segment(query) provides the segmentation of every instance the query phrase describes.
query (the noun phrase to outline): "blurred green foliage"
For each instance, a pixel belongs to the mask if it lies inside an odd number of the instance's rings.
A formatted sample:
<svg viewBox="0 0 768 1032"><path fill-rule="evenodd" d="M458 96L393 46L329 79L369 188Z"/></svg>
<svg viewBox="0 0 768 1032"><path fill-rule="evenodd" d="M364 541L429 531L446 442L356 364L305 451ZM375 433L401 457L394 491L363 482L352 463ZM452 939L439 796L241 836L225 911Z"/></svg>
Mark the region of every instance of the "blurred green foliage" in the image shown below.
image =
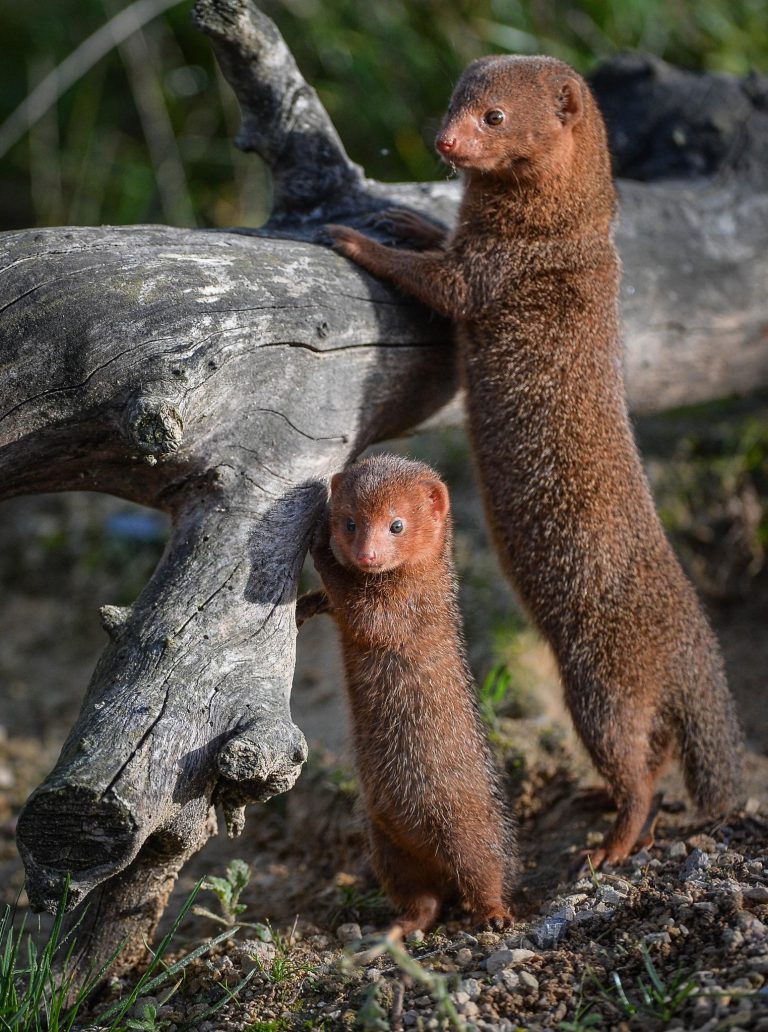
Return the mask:
<svg viewBox="0 0 768 1032"><path fill-rule="evenodd" d="M373 175L386 180L429 178L445 174L432 154L431 141L452 86L464 64L480 54L497 51L544 52L565 58L586 72L595 60L627 47L639 47L686 66L742 73L767 66L768 28L764 0L390 0L371 5L349 0L265 0L263 8L277 21L309 82L316 86L352 156ZM190 0L181 1L87 71L0 161L0 229L31 225L160 222L184 225L258 224L267 214L268 178L257 157L239 154L231 143L238 125L237 104L216 67L207 39L190 24ZM38 81L127 3L123 0L0 1L4 61L0 67L0 121L5 120Z"/></svg>

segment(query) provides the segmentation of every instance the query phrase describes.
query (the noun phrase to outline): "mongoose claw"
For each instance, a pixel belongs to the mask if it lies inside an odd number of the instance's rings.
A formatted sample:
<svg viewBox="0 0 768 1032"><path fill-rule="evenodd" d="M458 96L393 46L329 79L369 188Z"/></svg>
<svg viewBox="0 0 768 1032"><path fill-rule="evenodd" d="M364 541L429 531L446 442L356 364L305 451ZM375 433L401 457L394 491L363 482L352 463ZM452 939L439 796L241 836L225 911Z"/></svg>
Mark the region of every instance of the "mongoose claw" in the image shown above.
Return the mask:
<svg viewBox="0 0 768 1032"><path fill-rule="evenodd" d="M485 917L483 924L490 930L496 932L501 932L513 926L515 920L514 915L510 910L498 913L494 913Z"/></svg>

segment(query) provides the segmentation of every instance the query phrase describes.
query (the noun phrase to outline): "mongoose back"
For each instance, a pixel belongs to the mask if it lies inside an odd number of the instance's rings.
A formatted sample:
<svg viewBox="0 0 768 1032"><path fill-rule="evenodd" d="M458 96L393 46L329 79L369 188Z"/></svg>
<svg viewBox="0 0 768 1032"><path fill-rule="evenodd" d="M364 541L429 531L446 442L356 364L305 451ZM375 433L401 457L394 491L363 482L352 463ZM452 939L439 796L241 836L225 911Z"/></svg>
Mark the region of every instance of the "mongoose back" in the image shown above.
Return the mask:
<svg viewBox="0 0 768 1032"><path fill-rule="evenodd" d="M328 523L312 552L328 601L316 593L299 601L298 617L330 607L340 631L358 772L367 812L372 864L383 886L403 912L398 924L403 934L432 927L447 901L464 902L478 922L500 929L513 920L504 900L507 881L514 865L512 832L503 808L487 741L481 726L462 644L453 561L448 490L431 467L395 456L380 455L362 461L333 478Z"/></svg>
<svg viewBox="0 0 768 1032"><path fill-rule="evenodd" d="M631 851L649 813L656 781L676 745L691 795L704 812L721 815L734 804L740 781L740 734L717 643L694 592L677 562L658 519L630 427L624 391L618 317L619 262L612 239L615 198L603 119L585 82L570 66L552 58L500 56L473 61L459 80L435 145L445 160L465 173L465 189L456 231L442 243L434 226L409 213L392 213L393 224L428 250L401 250L384 246L346 227L329 227L337 250L456 321L471 439L492 531L506 571L558 659L567 702L579 734L612 790L618 816L592 862L618 862Z"/></svg>

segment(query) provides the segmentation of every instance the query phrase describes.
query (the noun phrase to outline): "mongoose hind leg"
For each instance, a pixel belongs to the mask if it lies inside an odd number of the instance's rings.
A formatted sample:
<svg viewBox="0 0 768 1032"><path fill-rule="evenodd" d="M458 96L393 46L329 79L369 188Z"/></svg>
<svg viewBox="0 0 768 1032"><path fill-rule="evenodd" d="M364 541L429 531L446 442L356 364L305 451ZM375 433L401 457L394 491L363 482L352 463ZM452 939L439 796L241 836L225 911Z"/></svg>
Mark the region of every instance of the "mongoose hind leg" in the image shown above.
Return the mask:
<svg viewBox="0 0 768 1032"><path fill-rule="evenodd" d="M608 679L591 687L591 691L580 690L568 692L568 704L577 729L597 768L608 784L617 812L613 825L607 832L602 847L590 852L591 865L596 868L605 863L618 864L628 857L641 837L651 812L656 783L671 753L671 732L652 696L620 690ZM595 718L595 709L602 715L598 722Z"/></svg>
<svg viewBox="0 0 768 1032"><path fill-rule="evenodd" d="M592 866L596 869L605 863L614 864L620 863L628 857L635 847L648 821L654 795L655 775L648 772L629 781L620 789L614 789L618 810L614 823L607 833L601 848L590 852Z"/></svg>
<svg viewBox="0 0 768 1032"><path fill-rule="evenodd" d="M395 923L405 938L417 930L426 932L436 924L446 896L446 887L438 869L393 842L382 828L371 826L370 835L372 867L390 897L404 911Z"/></svg>
<svg viewBox="0 0 768 1032"><path fill-rule="evenodd" d="M484 850L482 842L476 841L474 845L474 857L481 862L472 869L465 856L464 863L464 871L460 884L460 894L468 906L477 925L490 927L493 931L500 931L514 924L514 914L504 903L504 866L502 861L489 850Z"/></svg>

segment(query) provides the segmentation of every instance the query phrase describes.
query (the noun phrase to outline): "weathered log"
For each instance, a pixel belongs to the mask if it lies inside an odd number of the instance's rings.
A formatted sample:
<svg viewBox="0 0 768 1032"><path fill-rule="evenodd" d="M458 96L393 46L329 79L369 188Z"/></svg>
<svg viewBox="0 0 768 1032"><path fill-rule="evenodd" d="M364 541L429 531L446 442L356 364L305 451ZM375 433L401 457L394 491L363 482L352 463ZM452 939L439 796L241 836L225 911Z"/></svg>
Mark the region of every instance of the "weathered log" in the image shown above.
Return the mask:
<svg viewBox="0 0 768 1032"><path fill-rule="evenodd" d="M105 606L101 618L110 639L56 766L20 815L18 834L32 906L53 909L69 876L72 906L99 890L79 936L84 959L102 959L127 933L139 944L153 929L181 863L213 833L212 804L220 803L230 834L240 831L244 806L291 787L307 754L302 734L291 721L289 705L295 638L293 610L298 574L328 476L369 444L404 432L441 410L457 390L448 325L315 242L325 221L344 220L361 226L372 211L402 203L449 222L455 212L458 184L388 185L372 183L350 162L313 90L304 82L272 23L247 0L197 0L196 21L208 33L244 111L240 146L257 151L273 166L276 210L265 230L217 232L145 227L28 231L3 235L0 254L0 497L73 488L104 491L165 510L173 517L171 539L150 583L127 611ZM767 384L768 195L746 191L735 181L719 187L622 183L618 240L625 266L623 309L627 332L627 380L632 407L643 412L749 390Z"/></svg>

